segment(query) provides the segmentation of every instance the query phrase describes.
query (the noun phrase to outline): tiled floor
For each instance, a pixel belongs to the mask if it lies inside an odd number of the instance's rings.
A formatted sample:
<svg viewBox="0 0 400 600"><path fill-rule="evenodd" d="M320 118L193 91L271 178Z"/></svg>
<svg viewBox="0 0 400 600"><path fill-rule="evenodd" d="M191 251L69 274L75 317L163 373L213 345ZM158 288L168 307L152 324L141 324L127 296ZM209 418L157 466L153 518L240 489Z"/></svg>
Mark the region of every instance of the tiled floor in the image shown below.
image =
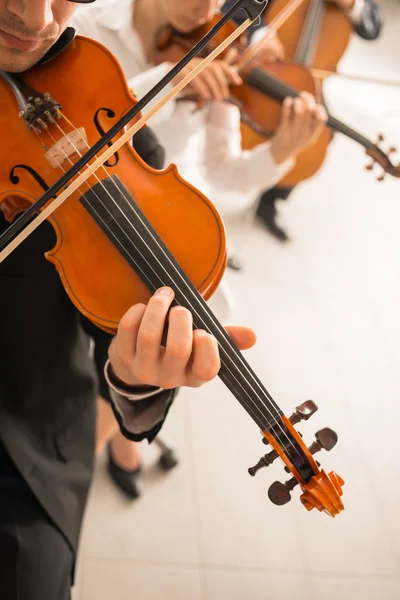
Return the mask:
<svg viewBox="0 0 400 600"><path fill-rule="evenodd" d="M247 355L285 412L309 397L318 401L321 410L302 429L311 443L313 432L326 424L338 430L339 442L334 451L321 457L326 468L337 470L347 480L344 489L346 512L333 521L323 514L305 513L295 492L292 503L280 509L270 504L266 493L269 483L284 476L280 464L251 480L246 471L264 453L257 430L219 381L199 391L182 391L164 430L178 446L181 466L167 475L157 472L157 450L143 447L146 491L141 501L130 504L112 487L106 475L103 460L99 460L85 525L75 600L228 600L373 600L400 599L400 553L398 435L400 380L400 181L389 177L379 185L363 167L367 159L354 143L337 134L323 169L310 181L299 187L288 202L280 204L281 220L294 239L289 245L279 245L256 224L243 242L244 272L227 274L239 304L232 320L255 327L259 335L258 346ZM390 137L387 142L400 144L400 90L334 79L326 86L331 112L372 137L384 130ZM400 0L386 0L382 3L387 22L382 40L372 44L355 39L342 66L342 71L400 79L399 56Z"/></svg>

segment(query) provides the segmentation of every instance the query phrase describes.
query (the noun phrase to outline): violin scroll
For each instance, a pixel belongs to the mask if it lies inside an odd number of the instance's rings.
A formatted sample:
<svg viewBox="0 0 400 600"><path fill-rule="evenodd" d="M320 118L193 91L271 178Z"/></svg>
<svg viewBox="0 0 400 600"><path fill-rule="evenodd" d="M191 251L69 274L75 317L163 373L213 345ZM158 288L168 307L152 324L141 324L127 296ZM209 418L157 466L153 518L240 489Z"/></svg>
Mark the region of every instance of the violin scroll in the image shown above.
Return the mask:
<svg viewBox="0 0 400 600"><path fill-rule="evenodd" d="M376 144L372 144L366 150L367 155L372 158L372 162L366 166L366 170L372 170L375 164L375 163L379 164L382 168L384 172L376 178L379 181L383 181L385 177L385 173L389 173L391 175L395 177L400 177L400 163L395 166L389 157L397 151L397 147L390 147L386 153L381 149L380 145L384 140L384 136L379 133L378 139Z"/></svg>
<svg viewBox="0 0 400 600"><path fill-rule="evenodd" d="M337 434L331 428L324 428L315 433L315 440L308 449L303 441L300 433L295 430L293 426L312 417L318 409L317 405L312 401L308 400L296 408L294 413L288 418L282 417L278 435L278 427L274 426L274 432L268 431L263 432L263 442L272 446L272 450L263 456L255 466L248 469L249 475L254 476L260 469L270 466L278 457L283 460L286 472L292 474L292 478L283 483L277 481L272 484L268 491L268 496L272 503L280 506L288 503L291 498L291 491L299 484L302 491L300 499L304 507L309 511L315 508L333 517L340 513L344 507L341 499L344 482L342 478L334 472L327 473L319 468L320 464L312 457L323 449L329 451L334 448L338 440ZM300 466L300 456L306 461Z"/></svg>

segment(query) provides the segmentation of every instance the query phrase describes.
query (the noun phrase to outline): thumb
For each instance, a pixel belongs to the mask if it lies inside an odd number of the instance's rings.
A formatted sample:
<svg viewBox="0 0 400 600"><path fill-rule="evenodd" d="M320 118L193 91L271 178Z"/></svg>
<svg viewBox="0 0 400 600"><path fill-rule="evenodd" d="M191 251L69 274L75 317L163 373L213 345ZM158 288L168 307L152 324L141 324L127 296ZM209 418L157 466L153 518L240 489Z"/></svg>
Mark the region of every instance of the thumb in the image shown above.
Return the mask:
<svg viewBox="0 0 400 600"><path fill-rule="evenodd" d="M245 350L250 348L255 345L256 341L256 335L254 331L246 327L238 326L227 326L225 329L240 350Z"/></svg>

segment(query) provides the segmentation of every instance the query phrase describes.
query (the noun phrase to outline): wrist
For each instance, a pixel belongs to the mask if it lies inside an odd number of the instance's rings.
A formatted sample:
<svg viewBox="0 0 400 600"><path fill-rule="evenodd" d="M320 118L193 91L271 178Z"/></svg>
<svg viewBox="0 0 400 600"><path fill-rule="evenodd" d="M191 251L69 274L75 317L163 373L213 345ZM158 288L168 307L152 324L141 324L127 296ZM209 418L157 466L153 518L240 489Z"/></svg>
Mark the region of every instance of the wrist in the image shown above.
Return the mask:
<svg viewBox="0 0 400 600"><path fill-rule="evenodd" d="M106 369L108 377L112 385L121 389L128 392L129 391L152 389L155 386L151 386L144 384L140 381L134 376L129 373L127 373L125 369L120 369L111 362L109 359L106 364Z"/></svg>
<svg viewBox="0 0 400 600"><path fill-rule="evenodd" d="M279 139L275 137L271 142L270 149L272 157L275 163L279 165L285 162L293 156L294 152L288 149L285 145L281 143Z"/></svg>

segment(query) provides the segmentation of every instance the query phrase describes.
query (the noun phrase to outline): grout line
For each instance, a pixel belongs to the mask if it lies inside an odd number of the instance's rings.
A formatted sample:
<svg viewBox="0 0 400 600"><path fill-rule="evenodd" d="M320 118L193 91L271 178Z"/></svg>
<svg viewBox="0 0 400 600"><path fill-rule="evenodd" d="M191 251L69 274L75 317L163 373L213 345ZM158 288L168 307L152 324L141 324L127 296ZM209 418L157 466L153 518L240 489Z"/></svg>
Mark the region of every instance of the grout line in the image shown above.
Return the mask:
<svg viewBox="0 0 400 600"><path fill-rule="evenodd" d="M361 572L357 573L345 571L327 571L310 569L305 571L303 568L295 569L282 569L270 567L252 567L240 565L216 564L211 564L205 563L201 565L194 563L187 563L171 562L156 560L120 558L99 558L87 556L85 562L100 566L106 563L120 564L123 563L136 563L143 566L154 566L166 569L176 569L192 571L201 570L215 571L236 573L236 572L260 574L280 574L283 576L290 576L297 577L308 580L312 577L317 577L329 579L337 578L353 580L363 579L364 580L375 580L400 582L400 576L396 575L387 575L369 572L365 573Z"/></svg>
<svg viewBox="0 0 400 600"><path fill-rule="evenodd" d="M190 400L186 404L183 417L184 423L184 434L186 443L189 453L190 463L192 467L190 470L190 477L192 498L195 515L196 538L199 560L198 568L201 581L201 594L202 600L207 600L208 596L207 589L207 579L204 567L205 563L205 550L203 540L203 531L201 521L201 514L198 490L198 480L195 462L195 452L193 442L193 437L189 433L192 429L191 409Z"/></svg>

